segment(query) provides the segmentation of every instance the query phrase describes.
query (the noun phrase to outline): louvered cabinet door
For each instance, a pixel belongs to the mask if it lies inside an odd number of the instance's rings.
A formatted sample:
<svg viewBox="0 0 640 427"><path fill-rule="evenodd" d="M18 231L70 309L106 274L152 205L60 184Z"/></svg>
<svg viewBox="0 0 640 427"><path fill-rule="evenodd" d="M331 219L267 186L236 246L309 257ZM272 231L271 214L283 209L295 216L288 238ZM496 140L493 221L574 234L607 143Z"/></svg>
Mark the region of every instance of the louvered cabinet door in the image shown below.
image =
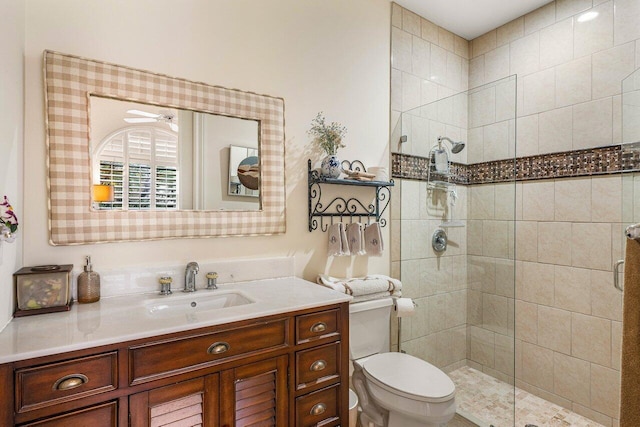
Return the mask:
<svg viewBox="0 0 640 427"><path fill-rule="evenodd" d="M287 360L287 356L280 356L221 372L220 423L222 427L287 427L288 421Z"/></svg>
<svg viewBox="0 0 640 427"><path fill-rule="evenodd" d="M130 427L193 427L197 426L210 427L218 427L218 408L219 394L218 390L219 382L218 373L203 377L167 386L136 394L130 397Z"/></svg>

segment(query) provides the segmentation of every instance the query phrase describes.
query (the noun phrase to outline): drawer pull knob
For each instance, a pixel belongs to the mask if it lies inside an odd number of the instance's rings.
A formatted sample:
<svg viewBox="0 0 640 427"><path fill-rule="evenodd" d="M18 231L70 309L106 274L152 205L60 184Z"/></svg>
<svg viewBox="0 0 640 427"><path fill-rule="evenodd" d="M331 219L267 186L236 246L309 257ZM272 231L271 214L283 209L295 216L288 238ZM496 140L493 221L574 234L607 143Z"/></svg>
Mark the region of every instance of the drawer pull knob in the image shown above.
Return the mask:
<svg viewBox="0 0 640 427"><path fill-rule="evenodd" d="M221 354L226 352L230 349L230 345L226 342L216 342L211 345L207 350L208 354L217 355L217 354Z"/></svg>
<svg viewBox="0 0 640 427"><path fill-rule="evenodd" d="M324 332L327 328L327 327L326 323L322 322L317 322L319 323L315 323L310 329L311 332L315 333Z"/></svg>
<svg viewBox="0 0 640 427"><path fill-rule="evenodd" d="M317 416L323 414L326 410L326 405L323 403L318 403L312 407L310 411L310 415Z"/></svg>
<svg viewBox="0 0 640 427"><path fill-rule="evenodd" d="M54 390L68 390L76 388L88 382L89 381L88 377L82 374L72 374L63 377L57 380L54 384L52 388Z"/></svg>
<svg viewBox="0 0 640 427"><path fill-rule="evenodd" d="M310 367L310 371L315 371L315 372L323 370L326 368L327 364L325 360L318 360L314 362L313 362Z"/></svg>

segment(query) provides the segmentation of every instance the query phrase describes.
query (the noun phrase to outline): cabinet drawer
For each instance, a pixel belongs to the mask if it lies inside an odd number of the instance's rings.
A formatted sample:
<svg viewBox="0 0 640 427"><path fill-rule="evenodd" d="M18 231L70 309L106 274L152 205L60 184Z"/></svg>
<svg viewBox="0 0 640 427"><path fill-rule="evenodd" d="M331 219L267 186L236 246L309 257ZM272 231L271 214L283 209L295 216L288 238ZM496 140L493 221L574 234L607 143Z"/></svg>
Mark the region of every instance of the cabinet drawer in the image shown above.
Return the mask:
<svg viewBox="0 0 640 427"><path fill-rule="evenodd" d="M109 402L104 404L76 411L62 415L23 425L23 427L57 427L80 426L103 427L118 427L118 411L117 402Z"/></svg>
<svg viewBox="0 0 640 427"><path fill-rule="evenodd" d="M296 427L339 425L340 409L340 385L327 388L317 391L296 399Z"/></svg>
<svg viewBox="0 0 640 427"><path fill-rule="evenodd" d="M318 313L314 313L307 315L296 316L296 339L298 344L329 337L340 335L339 326L340 315L338 310L334 309Z"/></svg>
<svg viewBox="0 0 640 427"><path fill-rule="evenodd" d="M287 319L236 328L213 333L207 333L152 343L129 348L130 364L130 381L133 385L180 373L194 370L226 361L253 353L282 347L287 345Z"/></svg>
<svg viewBox="0 0 640 427"><path fill-rule="evenodd" d="M80 358L36 367L20 369L16 371L15 376L16 388L15 392L17 413L24 412L109 391L117 389L117 352L111 352L103 354Z"/></svg>
<svg viewBox="0 0 640 427"><path fill-rule="evenodd" d="M299 390L313 385L338 379L340 374L340 342L337 342L296 353L296 388Z"/></svg>

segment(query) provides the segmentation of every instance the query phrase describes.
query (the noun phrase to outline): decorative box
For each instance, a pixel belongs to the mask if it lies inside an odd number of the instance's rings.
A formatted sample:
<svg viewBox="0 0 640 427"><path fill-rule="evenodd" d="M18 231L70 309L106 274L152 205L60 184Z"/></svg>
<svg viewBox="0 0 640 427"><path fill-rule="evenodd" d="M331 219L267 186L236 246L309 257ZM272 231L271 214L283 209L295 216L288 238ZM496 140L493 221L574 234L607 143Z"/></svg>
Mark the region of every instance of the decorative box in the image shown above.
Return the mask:
<svg viewBox="0 0 640 427"><path fill-rule="evenodd" d="M25 267L13 274L16 293L16 306L14 317L63 311L68 311L73 303L71 296L71 285L73 265L45 265L47 266Z"/></svg>

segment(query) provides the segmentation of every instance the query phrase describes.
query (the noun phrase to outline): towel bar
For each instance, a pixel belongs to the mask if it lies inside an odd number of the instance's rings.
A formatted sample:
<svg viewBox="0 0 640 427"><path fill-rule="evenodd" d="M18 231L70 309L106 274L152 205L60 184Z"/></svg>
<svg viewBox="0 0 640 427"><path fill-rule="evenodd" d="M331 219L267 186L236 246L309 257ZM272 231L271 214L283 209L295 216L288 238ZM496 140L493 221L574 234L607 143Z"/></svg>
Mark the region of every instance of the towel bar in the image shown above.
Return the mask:
<svg viewBox="0 0 640 427"><path fill-rule="evenodd" d="M624 260L619 260L614 263L613 267L614 281L614 287L619 290L622 291L624 290L623 286L621 286L619 279L619 268L624 262Z"/></svg>

